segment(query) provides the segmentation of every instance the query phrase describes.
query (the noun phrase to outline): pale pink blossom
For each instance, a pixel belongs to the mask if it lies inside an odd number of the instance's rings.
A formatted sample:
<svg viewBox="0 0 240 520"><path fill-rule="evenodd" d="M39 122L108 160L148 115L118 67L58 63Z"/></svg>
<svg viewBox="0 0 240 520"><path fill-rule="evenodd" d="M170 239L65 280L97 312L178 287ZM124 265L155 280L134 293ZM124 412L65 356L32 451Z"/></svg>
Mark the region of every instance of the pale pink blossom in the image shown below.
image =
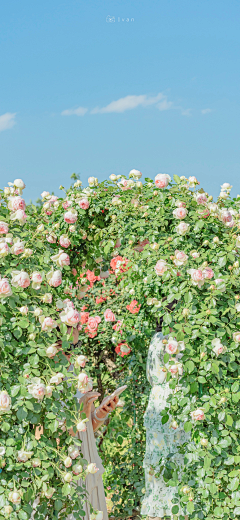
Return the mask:
<svg viewBox="0 0 240 520"><path fill-rule="evenodd" d="M115 314L110 310L112 309L106 309L106 311L104 313L104 318L106 322L112 322L116 320Z"/></svg>
<svg viewBox="0 0 240 520"><path fill-rule="evenodd" d="M50 197L50 193L47 191L43 191L41 194L41 196L43 199L48 197L49 195Z"/></svg>
<svg viewBox="0 0 240 520"><path fill-rule="evenodd" d="M179 219L183 219L187 216L188 210L184 207L182 207L178 208L180 207L176 208L173 212L174 217Z"/></svg>
<svg viewBox="0 0 240 520"><path fill-rule="evenodd" d="M51 398L54 387L50 386L52 385L47 385L46 387L45 396L49 398Z"/></svg>
<svg viewBox="0 0 240 520"><path fill-rule="evenodd" d="M181 363L177 363L169 366L169 370L173 377L178 377L178 376L183 374L183 368Z"/></svg>
<svg viewBox="0 0 240 520"><path fill-rule="evenodd" d="M61 235L60 238L59 242L60 242L61 247L68 248L71 244L71 242L67 235Z"/></svg>
<svg viewBox="0 0 240 520"><path fill-rule="evenodd" d="M36 290L39 290L41 286L42 280L42 276L40 272L34 271L31 276L32 282L32 288Z"/></svg>
<svg viewBox="0 0 240 520"><path fill-rule="evenodd" d="M200 289L203 286L204 282L204 275L202 270L200 269L189 269L188 272L191 276L191 278L193 285L197 285Z"/></svg>
<svg viewBox="0 0 240 520"><path fill-rule="evenodd" d="M71 209L64 214L64 219L66 223L73 224L77 221L78 217L78 215L76 210L71 208Z"/></svg>
<svg viewBox="0 0 240 520"><path fill-rule="evenodd" d="M76 310L72 308L68 308L60 314L60 318L62 322L69 326L74 327L76 327L78 324L80 320L80 315L77 310Z"/></svg>
<svg viewBox="0 0 240 520"><path fill-rule="evenodd" d="M161 174L161 173L155 176L155 183L156 187L161 188L166 188L171 180L171 177L167 174Z"/></svg>
<svg viewBox="0 0 240 520"><path fill-rule="evenodd" d="M0 234L7 234L8 232L8 224L6 222L2 221L0 221Z"/></svg>
<svg viewBox="0 0 240 520"><path fill-rule="evenodd" d="M82 471L83 469L81 464L75 464L72 468L73 474L75 475L79 475Z"/></svg>
<svg viewBox="0 0 240 520"><path fill-rule="evenodd" d="M68 449L68 454L74 461L80 454L80 452L77 446L69 446Z"/></svg>
<svg viewBox="0 0 240 520"><path fill-rule="evenodd" d="M63 202L62 206L65 210L72 205L72 201L66 200L68 201Z"/></svg>
<svg viewBox="0 0 240 520"><path fill-rule="evenodd" d="M188 180L189 184L189 187L195 187L195 185L200 184L197 180L195 176L190 176Z"/></svg>
<svg viewBox="0 0 240 520"><path fill-rule="evenodd" d="M45 293L41 298L44 303L50 303L48 304L52 303L52 294L50 293Z"/></svg>
<svg viewBox="0 0 240 520"><path fill-rule="evenodd" d="M46 354L48 358L53 358L58 352L57 344L53 344L48 347L47 346L46 353Z"/></svg>
<svg viewBox="0 0 240 520"><path fill-rule="evenodd" d="M15 491L11 491L8 495L8 500L15 504L20 504L21 502L22 493L20 491L14 490Z"/></svg>
<svg viewBox="0 0 240 520"><path fill-rule="evenodd" d="M220 278L219 279L215 279L215 282L217 290L222 291L220 292L225 292L226 290L226 285L224 280Z"/></svg>
<svg viewBox="0 0 240 520"><path fill-rule="evenodd" d="M51 256L51 259L54 263L55 261L57 265L61 267L66 266L68 266L70 263L70 258L68 254L64 252L62 251L64 250L59 250L59 253L56 255Z"/></svg>
<svg viewBox="0 0 240 520"><path fill-rule="evenodd" d="M51 233L50 234L46 236L46 240L50 243L56 243L57 238L55 234L53 232Z"/></svg>
<svg viewBox="0 0 240 520"><path fill-rule="evenodd" d="M32 451L26 451L23 449L18 451L17 460L19 462L23 462L23 463L28 461L30 459L34 452Z"/></svg>
<svg viewBox="0 0 240 520"><path fill-rule="evenodd" d="M21 195L22 191L26 186L23 180L21 179L15 179L13 183L14 187L16 187L17 188L20 195Z"/></svg>
<svg viewBox="0 0 240 520"><path fill-rule="evenodd" d="M165 349L168 354L176 354L178 351L178 342L171 337L170 337L167 342L166 347Z"/></svg>
<svg viewBox="0 0 240 520"><path fill-rule="evenodd" d="M199 408L195 410L196 411L191 412L191 418L196 421L200 421L205 419L204 409L203 408Z"/></svg>
<svg viewBox="0 0 240 520"><path fill-rule="evenodd" d="M75 368L83 368L85 367L86 363L88 360L86 356L84 355L80 355L75 359L75 363L74 364Z"/></svg>
<svg viewBox="0 0 240 520"><path fill-rule="evenodd" d="M194 258L195 259L200 257L200 253L197 252L197 251L193 251L190 253L193 259Z"/></svg>
<svg viewBox="0 0 240 520"><path fill-rule="evenodd" d="M88 377L86 373L82 372L81 372L78 377L78 383L77 385L80 392L84 394L92 390L93 386L92 380Z"/></svg>
<svg viewBox="0 0 240 520"><path fill-rule="evenodd" d="M55 375L51 377L50 382L50 384L54 384L58 385L58 384L62 383L62 382L64 378L64 374L63 374L59 372L57 373L55 373Z"/></svg>
<svg viewBox="0 0 240 520"><path fill-rule="evenodd" d="M175 205L179 208L186 207L186 203L182 201L178 200L175 202Z"/></svg>
<svg viewBox="0 0 240 520"><path fill-rule="evenodd" d="M39 316L39 321L41 324L43 332L44 331L52 330L52 329L57 327L57 323L50 317Z"/></svg>
<svg viewBox="0 0 240 520"><path fill-rule="evenodd" d="M188 226L190 225L184 222L180 222L180 223L176 228L176 232L180 235L185 235L188 231L190 226Z"/></svg>
<svg viewBox="0 0 240 520"><path fill-rule="evenodd" d="M240 332L236 332L234 333L233 334L233 341L237 342L235 343L240 343Z"/></svg>
<svg viewBox="0 0 240 520"><path fill-rule="evenodd" d="M212 269L208 267L204 269L203 272L204 278L208 279L212 279L214 277L214 273Z"/></svg>
<svg viewBox="0 0 240 520"><path fill-rule="evenodd" d="M55 287L55 288L61 285L62 281L62 274L60 270L58 270L54 271L53 269L46 274L46 278L50 286Z"/></svg>
<svg viewBox="0 0 240 520"><path fill-rule="evenodd" d="M9 198L8 207L11 211L23 210L24 211L26 207L26 205L25 201L22 197L18 196L14 196L16 197L11 197Z"/></svg>
<svg viewBox="0 0 240 520"><path fill-rule="evenodd" d="M15 238L17 239L14 239L12 248L11 249L11 253L15 255L18 255L23 253L24 251L24 242L21 241L20 238Z"/></svg>
<svg viewBox="0 0 240 520"><path fill-rule="evenodd" d="M84 419L86 420L82 420L78 422L76 426L77 430L77 431L81 432L85 432L87 430L87 426L86 422L90 419Z"/></svg>
<svg viewBox="0 0 240 520"><path fill-rule="evenodd" d="M165 260L159 260L156 264L154 268L156 273L158 276L162 276L167 269L167 264Z"/></svg>
<svg viewBox="0 0 240 520"><path fill-rule="evenodd" d="M227 347L222 344L219 338L215 338L211 343L213 348L213 350L217 356L221 354L223 354L227 351Z"/></svg>
<svg viewBox="0 0 240 520"><path fill-rule="evenodd" d="M9 253L9 248L8 244L5 241L5 239L0 239L0 257L4 257L8 255Z"/></svg>
<svg viewBox="0 0 240 520"><path fill-rule="evenodd" d="M78 204L80 208L85 210L88 209L90 204L89 205L89 200L86 198L84 198L80 200L79 199Z"/></svg>
<svg viewBox="0 0 240 520"><path fill-rule="evenodd" d="M63 462L65 466L66 467L68 468L72 466L72 461L71 456L70 458L69 456L65 458Z"/></svg>
<svg viewBox="0 0 240 520"><path fill-rule="evenodd" d="M1 275L0 277L0 298L4 298L8 296L11 296L12 292L9 282L6 278L1 278Z"/></svg>
<svg viewBox="0 0 240 520"><path fill-rule="evenodd" d="M231 222L233 219L232 214L225 208L221 210L220 209L219 217L220 215L220 220L224 223L231 223Z"/></svg>
<svg viewBox="0 0 240 520"><path fill-rule="evenodd" d="M96 466L96 463L89 463L86 469L87 474L88 473L93 474L97 473L98 469L99 470Z"/></svg>
<svg viewBox="0 0 240 520"><path fill-rule="evenodd" d="M27 217L27 216L24 210L20 209L10 215L10 219L13 220L18 220L20 224L20 225L24 225L26 221Z"/></svg>
<svg viewBox="0 0 240 520"><path fill-rule="evenodd" d="M0 415L9 411L10 411L11 407L11 398L8 393L7 391L3 390L1 391L0 392Z"/></svg>
<svg viewBox="0 0 240 520"><path fill-rule="evenodd" d="M183 251L175 250L175 257L173 261L176 266L181 266L186 264L187 263L188 255Z"/></svg>
<svg viewBox="0 0 240 520"><path fill-rule="evenodd" d="M39 400L42 400L44 397L46 388L45 385L40 378L33 378L31 384L26 388L28 388L28 392L35 398Z"/></svg>
<svg viewBox="0 0 240 520"><path fill-rule="evenodd" d="M30 284L30 278L27 272L14 270L11 272L12 278L12 286L16 287L20 287L24 289L28 287Z"/></svg>
<svg viewBox="0 0 240 520"><path fill-rule="evenodd" d="M44 494L47 499L51 499L55 491L55 488L53 488L49 487L44 493Z"/></svg>
<svg viewBox="0 0 240 520"><path fill-rule="evenodd" d="M206 204L207 200L207 197L205 193L196 193L195 195L195 199L198 204Z"/></svg>
<svg viewBox="0 0 240 520"><path fill-rule="evenodd" d="M21 314L26 316L27 315L29 311L28 306L25 305L25 306L20 307L19 310Z"/></svg>

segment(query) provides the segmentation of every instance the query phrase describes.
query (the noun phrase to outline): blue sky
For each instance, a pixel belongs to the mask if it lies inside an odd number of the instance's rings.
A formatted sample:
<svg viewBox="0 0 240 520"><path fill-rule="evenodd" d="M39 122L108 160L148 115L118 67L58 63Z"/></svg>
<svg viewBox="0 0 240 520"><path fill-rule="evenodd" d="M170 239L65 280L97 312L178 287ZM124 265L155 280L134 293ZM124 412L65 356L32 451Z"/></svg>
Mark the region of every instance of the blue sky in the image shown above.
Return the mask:
<svg viewBox="0 0 240 520"><path fill-rule="evenodd" d="M62 184L67 187L72 172L80 173L82 182L86 183L88 176L93 175L102 180L112 173L127 174L133 168L140 169L144 176L154 177L158 173L195 175L207 191L216 197L223 182L234 184L233 195L240 193L240 88L240 32L239 27L240 5L238 0L156 0L129 1L101 0L41 0L41 2L10 0L0 5L0 176L1 186L20 177L27 183L25 198L35 200L44 189L58 193L58 186Z"/></svg>

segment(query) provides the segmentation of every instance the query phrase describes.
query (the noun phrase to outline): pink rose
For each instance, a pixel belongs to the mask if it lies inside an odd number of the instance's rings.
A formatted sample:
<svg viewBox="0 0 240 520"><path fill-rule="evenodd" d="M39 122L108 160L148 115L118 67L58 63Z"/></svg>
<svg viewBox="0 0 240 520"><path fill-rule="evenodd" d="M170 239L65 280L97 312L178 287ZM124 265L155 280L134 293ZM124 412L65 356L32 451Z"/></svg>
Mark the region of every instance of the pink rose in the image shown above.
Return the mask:
<svg viewBox="0 0 240 520"><path fill-rule="evenodd" d="M180 219L184 219L186 216L188 212L188 210L184 207L179 207L181 208L177 208L173 211L173 215L177 218Z"/></svg>
<svg viewBox="0 0 240 520"><path fill-rule="evenodd" d="M193 420L197 421L204 420L205 418L204 410L200 408L198 409L194 410L196 411L191 412L191 416Z"/></svg>
<svg viewBox="0 0 240 520"><path fill-rule="evenodd" d="M89 329L95 330L97 329L100 322L101 322L101 318L98 316L94 316L96 317L90 317L88 320L87 325Z"/></svg>
<svg viewBox="0 0 240 520"><path fill-rule="evenodd" d="M171 177L167 174L159 174L155 176L155 183L156 187L161 188L166 188L171 180Z"/></svg>
<svg viewBox="0 0 240 520"><path fill-rule="evenodd" d="M6 278L1 278L0 276L0 298L4 298L4 297L9 296L13 293L12 292L9 282Z"/></svg>
<svg viewBox="0 0 240 520"><path fill-rule="evenodd" d="M205 193L197 193L195 197L196 200L198 204L205 204L207 201L207 197Z"/></svg>
<svg viewBox="0 0 240 520"><path fill-rule="evenodd" d="M199 289L204 283L204 275L202 270L200 269L192 269L188 270L188 272L191 276L192 281L193 285L198 285Z"/></svg>
<svg viewBox="0 0 240 520"><path fill-rule="evenodd" d="M176 232L181 235L184 235L188 232L189 226L190 228L189 224L185 223L186 222L181 222L176 228Z"/></svg>
<svg viewBox="0 0 240 520"><path fill-rule="evenodd" d="M240 332L237 332L233 333L233 339L236 343L240 343Z"/></svg>
<svg viewBox="0 0 240 520"><path fill-rule="evenodd" d="M3 221L0 221L0 234L4 234L8 233L8 224Z"/></svg>
<svg viewBox="0 0 240 520"><path fill-rule="evenodd" d="M182 201L178 200L175 202L175 205L179 208L187 206L186 205L186 203Z"/></svg>
<svg viewBox="0 0 240 520"><path fill-rule="evenodd" d="M185 264L187 260L188 256L184 251L175 250L175 259L173 261L176 266L180 266Z"/></svg>
<svg viewBox="0 0 240 520"><path fill-rule="evenodd" d="M12 276L12 284L14 287L18 287L27 288L30 284L30 278L27 272L21 271L13 270L11 274Z"/></svg>
<svg viewBox="0 0 240 520"><path fill-rule="evenodd" d="M76 222L78 217L77 211L73 209L71 209L64 214L64 219L66 223L72 224Z"/></svg>
<svg viewBox="0 0 240 520"><path fill-rule="evenodd" d="M66 209L72 205L72 202L70 201L65 201L62 205L63 208Z"/></svg>
<svg viewBox="0 0 240 520"><path fill-rule="evenodd" d="M211 279L213 278L214 274L213 270L212 269L207 267L207 269L206 267L203 271L204 278Z"/></svg>
<svg viewBox="0 0 240 520"><path fill-rule="evenodd" d="M178 350L178 342L172 338L170 337L167 344L165 349L168 354L176 354Z"/></svg>
<svg viewBox="0 0 240 520"><path fill-rule="evenodd" d="M19 220L19 222L21 225L25 224L27 217L24 210L18 209L17 211L13 213L10 217L10 219L15 220Z"/></svg>
<svg viewBox="0 0 240 520"><path fill-rule="evenodd" d="M42 277L40 273L35 271L35 272L32 273L31 278L33 283L32 284L33 289L37 289L36 290L40 289L40 288L42 281Z"/></svg>
<svg viewBox="0 0 240 520"><path fill-rule="evenodd" d="M13 211L22 210L24 211L26 206L25 201L24 199L19 196L15 197L14 197L10 200L9 207L10 205L9 209L11 209Z"/></svg>
<svg viewBox="0 0 240 520"><path fill-rule="evenodd" d="M221 209L220 217L222 221L222 222L227 223L231 223L232 219L233 219L232 215L227 209L223 209L222 211Z"/></svg>
<svg viewBox="0 0 240 520"><path fill-rule="evenodd" d="M89 208L89 202L87 198L85 198L81 199L78 203L78 204L80 208L85 210Z"/></svg>
<svg viewBox="0 0 240 520"><path fill-rule="evenodd" d="M166 261L164 260L160 260L156 263L155 267L155 271L158 276L162 276L167 269Z"/></svg>
<svg viewBox="0 0 240 520"><path fill-rule="evenodd" d="M56 236L53 234L49 234L46 238L49 243L56 243Z"/></svg>
<svg viewBox="0 0 240 520"><path fill-rule="evenodd" d="M9 247L7 243L3 242L0 241L0 257L3 257L8 255L9 251Z"/></svg>
<svg viewBox="0 0 240 520"><path fill-rule="evenodd" d="M68 248L71 244L71 242L67 235L61 235L60 238L60 245L65 248Z"/></svg>
<svg viewBox="0 0 240 520"><path fill-rule="evenodd" d="M114 314L111 310L112 309L107 309L104 313L104 318L106 322L113 322L117 319L116 318Z"/></svg>
<svg viewBox="0 0 240 520"><path fill-rule="evenodd" d="M39 319L40 322L42 327L42 330L52 330L52 329L57 327L57 325L51 317L45 317L44 319L44 316L40 316Z"/></svg>
<svg viewBox="0 0 240 520"><path fill-rule="evenodd" d="M76 310L72 308L67 308L66 312L61 313L60 316L62 322L69 326L77 327L76 326L80 320L80 315L77 310Z"/></svg>
<svg viewBox="0 0 240 520"><path fill-rule="evenodd" d="M182 375L183 373L182 365L181 363L177 363L173 365L171 365L169 366L169 370L173 377L175 377L179 375Z"/></svg>
<svg viewBox="0 0 240 520"><path fill-rule="evenodd" d="M24 251L24 243L19 240L21 239L18 239L13 245L11 249L11 253L17 255L22 254Z"/></svg>
<svg viewBox="0 0 240 520"><path fill-rule="evenodd" d="M60 270L53 271L53 270L49 272L48 272L46 276L48 282L50 286L55 287L55 288L62 284L62 274Z"/></svg>

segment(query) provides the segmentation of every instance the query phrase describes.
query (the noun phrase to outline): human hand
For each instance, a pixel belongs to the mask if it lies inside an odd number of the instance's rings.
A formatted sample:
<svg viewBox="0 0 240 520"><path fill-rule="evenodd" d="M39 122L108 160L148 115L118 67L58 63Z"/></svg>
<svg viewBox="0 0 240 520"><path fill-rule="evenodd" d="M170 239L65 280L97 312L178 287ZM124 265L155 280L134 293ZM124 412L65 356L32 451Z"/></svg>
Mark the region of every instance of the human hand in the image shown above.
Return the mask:
<svg viewBox="0 0 240 520"><path fill-rule="evenodd" d="M91 407L94 402L95 401L96 401L101 394L98 392L94 391L90 391L86 393L79 401L80 404L83 403L83 407L82 412L85 413L88 418L89 418L91 411Z"/></svg>
<svg viewBox="0 0 240 520"><path fill-rule="evenodd" d="M116 396L115 397L109 400L109 398L108 397L104 398L102 402L96 411L97 417L100 419L104 419L108 413L111 413L116 407L118 403L120 397Z"/></svg>

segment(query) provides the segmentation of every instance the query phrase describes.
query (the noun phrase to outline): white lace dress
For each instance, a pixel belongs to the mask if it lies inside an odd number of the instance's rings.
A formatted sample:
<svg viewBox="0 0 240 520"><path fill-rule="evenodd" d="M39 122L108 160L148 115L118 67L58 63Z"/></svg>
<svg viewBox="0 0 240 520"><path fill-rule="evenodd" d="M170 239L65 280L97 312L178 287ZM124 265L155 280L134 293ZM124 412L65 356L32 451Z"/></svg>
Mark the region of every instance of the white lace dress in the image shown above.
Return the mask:
<svg viewBox="0 0 240 520"><path fill-rule="evenodd" d="M153 338L149 348L147 366L147 378L152 387L148 405L144 417L144 423L146 430L146 451L143 465L145 469L145 495L142 503L141 514L151 517L157 517L172 516L171 510L173 506L172 500L176 492L176 488L172 487L167 487L162 475L156 479L155 474L160 466L159 461L163 457L161 464L164 463L164 458L171 453L175 453L172 460L182 466L184 457L178 453L177 446L188 440L188 434L184 433L182 424L178 429L174 430L169 427L171 418L166 424L162 425L162 417L159 413L166 407L166 400L172 391L169 387L169 383L164 380L165 376L163 370L165 367L163 360L165 349L162 340L165 338L162 333L156 333ZM179 360L182 355L178 354L175 360Z"/></svg>

